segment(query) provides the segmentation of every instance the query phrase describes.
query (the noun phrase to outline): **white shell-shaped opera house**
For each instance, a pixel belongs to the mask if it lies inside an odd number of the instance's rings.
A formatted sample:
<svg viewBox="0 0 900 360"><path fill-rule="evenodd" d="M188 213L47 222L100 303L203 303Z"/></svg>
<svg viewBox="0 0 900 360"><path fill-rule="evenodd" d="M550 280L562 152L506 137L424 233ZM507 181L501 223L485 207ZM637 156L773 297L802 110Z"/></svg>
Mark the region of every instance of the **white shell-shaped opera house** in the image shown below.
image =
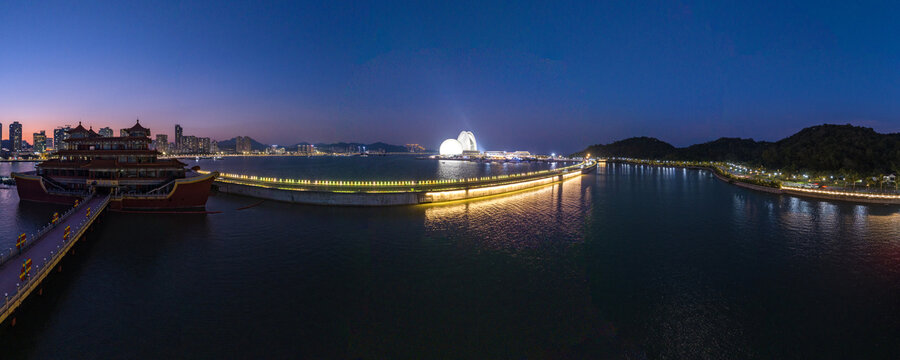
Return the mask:
<svg viewBox="0 0 900 360"><path fill-rule="evenodd" d="M465 152L469 151L478 152L477 145L473 132L469 131L461 131L457 139L462 146L462 150Z"/></svg>
<svg viewBox="0 0 900 360"><path fill-rule="evenodd" d="M440 146L439 151L440 155L445 156L452 156L461 155L463 152L463 148L460 142L456 139L445 139Z"/></svg>
<svg viewBox="0 0 900 360"><path fill-rule="evenodd" d="M452 138L444 140L441 144L439 150L440 155L445 156L471 155L474 153L478 153L476 140L472 131L461 131L457 139L452 139Z"/></svg>

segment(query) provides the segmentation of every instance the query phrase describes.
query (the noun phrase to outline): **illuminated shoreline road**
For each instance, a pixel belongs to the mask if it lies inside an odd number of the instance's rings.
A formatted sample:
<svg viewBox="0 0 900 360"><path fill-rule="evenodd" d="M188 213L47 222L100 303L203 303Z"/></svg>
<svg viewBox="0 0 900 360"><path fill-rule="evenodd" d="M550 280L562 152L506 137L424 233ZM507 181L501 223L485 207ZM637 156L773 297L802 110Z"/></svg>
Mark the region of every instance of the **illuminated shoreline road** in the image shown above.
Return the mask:
<svg viewBox="0 0 900 360"><path fill-rule="evenodd" d="M879 193L826 189L813 189L779 184L775 186L766 186L745 182L746 178L739 178L723 169L722 164L709 162L685 162L677 161L665 162L653 160L633 159L616 159L610 161L639 165L695 169L709 171L720 180L741 187L774 194L782 194L806 198L868 204L895 205L900 205L900 195L893 193ZM722 173L729 175L727 178Z"/></svg>
<svg viewBox="0 0 900 360"><path fill-rule="evenodd" d="M557 169L496 176L463 179L441 180L379 181L308 180L304 179L289 179L238 174L220 173L214 185L221 192L296 203L324 205L373 206L408 205L460 200L501 194L549 184L592 171L596 168L597 161L591 160Z"/></svg>

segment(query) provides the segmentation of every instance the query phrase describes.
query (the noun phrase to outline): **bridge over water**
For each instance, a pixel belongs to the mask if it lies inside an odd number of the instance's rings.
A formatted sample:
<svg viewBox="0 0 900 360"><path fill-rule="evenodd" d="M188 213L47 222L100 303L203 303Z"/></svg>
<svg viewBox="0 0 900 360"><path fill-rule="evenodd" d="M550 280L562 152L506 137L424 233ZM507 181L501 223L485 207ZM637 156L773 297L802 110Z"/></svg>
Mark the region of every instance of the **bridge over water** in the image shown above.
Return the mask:
<svg viewBox="0 0 900 360"><path fill-rule="evenodd" d="M59 220L54 224L49 224L33 234L27 234L24 243L17 247L0 251L0 294L3 298L0 303L0 324L10 317L14 318L15 310L22 304L25 299L41 286L42 281L47 277L69 251L75 243L83 237L85 233L109 204L110 196L94 196L86 199L79 204L60 216ZM24 280L20 277L29 259L30 261L30 270ZM68 227L68 236L63 238Z"/></svg>

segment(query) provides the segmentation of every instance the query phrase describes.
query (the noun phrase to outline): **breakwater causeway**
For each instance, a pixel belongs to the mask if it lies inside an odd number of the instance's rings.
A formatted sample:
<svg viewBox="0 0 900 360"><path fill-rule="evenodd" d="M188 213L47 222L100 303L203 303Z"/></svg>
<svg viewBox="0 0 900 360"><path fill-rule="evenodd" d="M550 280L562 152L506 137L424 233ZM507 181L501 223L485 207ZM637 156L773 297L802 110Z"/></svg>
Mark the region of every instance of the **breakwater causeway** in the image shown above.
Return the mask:
<svg viewBox="0 0 900 360"><path fill-rule="evenodd" d="M219 192L301 204L352 206L386 206L409 205L444 202L470 199L503 194L556 183L572 177L584 174L596 169L597 161L591 160L560 168L522 173L459 179L378 181L324 180L312 180L265 177L244 174L220 173L214 185Z"/></svg>

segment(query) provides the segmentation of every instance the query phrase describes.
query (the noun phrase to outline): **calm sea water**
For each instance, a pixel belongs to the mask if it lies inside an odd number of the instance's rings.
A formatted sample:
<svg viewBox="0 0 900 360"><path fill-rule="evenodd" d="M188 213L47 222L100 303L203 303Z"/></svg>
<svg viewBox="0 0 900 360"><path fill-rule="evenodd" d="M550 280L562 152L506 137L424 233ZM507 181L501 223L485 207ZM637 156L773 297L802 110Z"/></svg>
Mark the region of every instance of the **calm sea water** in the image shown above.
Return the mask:
<svg viewBox="0 0 900 360"><path fill-rule="evenodd" d="M900 208L823 202L754 192L721 183L706 172L609 164L593 174L548 187L490 199L441 205L386 208L318 207L269 202L244 210L235 210L259 200L229 195L213 195L207 207L224 213L207 215L144 215L108 213L38 297L33 298L18 316L18 325L0 330L2 358L225 358L242 357L283 358L712 358L897 358L900 353ZM0 190L3 212L0 241L10 242L19 223L42 222L53 208L17 203L14 190Z"/></svg>

